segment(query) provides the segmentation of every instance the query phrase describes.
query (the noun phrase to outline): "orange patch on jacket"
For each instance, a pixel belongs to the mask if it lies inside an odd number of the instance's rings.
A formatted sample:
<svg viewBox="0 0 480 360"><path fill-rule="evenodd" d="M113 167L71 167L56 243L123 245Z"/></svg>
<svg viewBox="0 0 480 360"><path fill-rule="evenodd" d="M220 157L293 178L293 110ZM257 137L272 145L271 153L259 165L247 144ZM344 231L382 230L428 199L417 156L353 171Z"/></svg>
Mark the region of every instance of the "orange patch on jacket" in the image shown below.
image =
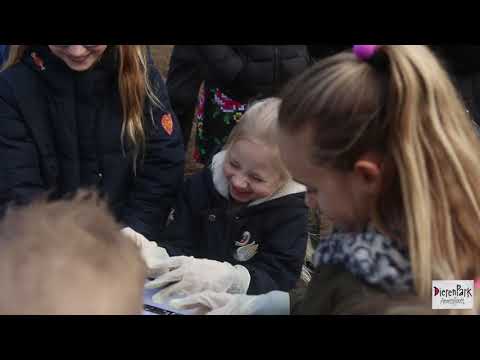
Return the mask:
<svg viewBox="0 0 480 360"><path fill-rule="evenodd" d="M31 56L33 60L35 65L42 71L43 71L47 68L45 68L43 59L38 56L36 52L32 52L31 55Z"/></svg>
<svg viewBox="0 0 480 360"><path fill-rule="evenodd" d="M171 114L168 113L163 115L161 121L162 126L168 135L172 135L174 129L173 126L173 120Z"/></svg>

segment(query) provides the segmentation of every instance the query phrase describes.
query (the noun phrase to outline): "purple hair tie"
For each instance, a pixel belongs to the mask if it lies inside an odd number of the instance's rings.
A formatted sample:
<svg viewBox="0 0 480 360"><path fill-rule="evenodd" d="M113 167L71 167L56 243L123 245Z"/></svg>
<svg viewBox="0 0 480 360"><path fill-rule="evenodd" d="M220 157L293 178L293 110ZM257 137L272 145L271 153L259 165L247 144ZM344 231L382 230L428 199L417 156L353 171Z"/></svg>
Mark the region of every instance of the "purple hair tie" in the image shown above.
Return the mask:
<svg viewBox="0 0 480 360"><path fill-rule="evenodd" d="M353 47L353 51L357 58L363 61L367 61L371 59L375 54L379 47L378 45L354 45Z"/></svg>

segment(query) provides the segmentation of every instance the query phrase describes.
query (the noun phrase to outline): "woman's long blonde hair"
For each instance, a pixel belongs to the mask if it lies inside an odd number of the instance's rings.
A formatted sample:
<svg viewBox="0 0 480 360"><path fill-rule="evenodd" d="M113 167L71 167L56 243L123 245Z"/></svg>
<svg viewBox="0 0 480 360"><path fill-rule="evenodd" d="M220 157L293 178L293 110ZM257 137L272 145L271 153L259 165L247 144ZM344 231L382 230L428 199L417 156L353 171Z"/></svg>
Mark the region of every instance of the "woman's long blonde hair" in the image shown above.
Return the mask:
<svg viewBox="0 0 480 360"><path fill-rule="evenodd" d="M138 158L143 156L146 143L144 117L146 103L147 98L152 106L162 107L159 99L155 96L153 88L154 84L151 84L148 72L147 59L147 50L146 46L140 45L109 45L109 47L113 47L118 59L118 75L119 93L121 101L123 117L121 141L127 140L127 143L133 147L133 164L135 172ZM8 58L3 68L6 69L20 61L31 45L11 45ZM151 108L149 110L151 114Z"/></svg>
<svg viewBox="0 0 480 360"><path fill-rule="evenodd" d="M279 119L280 125L284 130L298 131L307 125L311 128L314 141L312 160L320 166L329 166L346 171L352 170L354 162L367 151L376 151L384 154L384 163L390 174L390 180L377 202L373 219L378 228L388 232L400 229L400 239L408 244L417 295L425 301L431 301L432 280L471 280L480 277L480 144L479 135L460 97L441 64L426 46L410 45L384 45L370 62L361 61L351 52L342 53L320 62L293 81L285 89ZM476 300L474 312L480 312L480 295Z"/></svg>

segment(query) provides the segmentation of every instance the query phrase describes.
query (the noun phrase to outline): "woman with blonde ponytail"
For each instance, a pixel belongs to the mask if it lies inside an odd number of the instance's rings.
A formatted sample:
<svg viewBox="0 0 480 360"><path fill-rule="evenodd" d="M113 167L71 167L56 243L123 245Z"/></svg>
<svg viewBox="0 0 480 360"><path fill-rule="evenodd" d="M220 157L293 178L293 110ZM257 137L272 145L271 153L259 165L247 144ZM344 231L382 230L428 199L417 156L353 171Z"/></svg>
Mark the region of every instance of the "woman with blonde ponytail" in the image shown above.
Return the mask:
<svg viewBox="0 0 480 360"><path fill-rule="evenodd" d="M182 183L184 156L181 132L171 110L163 80L148 55L146 46L136 45L10 45L8 58L0 75L0 217L9 205L27 204L37 197L47 194L52 200L71 195L81 188L96 189L109 203L111 211L126 228L125 233L137 238L141 235L155 240L162 229L178 185Z"/></svg>
<svg viewBox="0 0 480 360"><path fill-rule="evenodd" d="M320 242L315 254L316 271L306 293L271 293L256 297L238 297L210 294L200 294L176 303L181 307L193 307L210 313L381 314L432 313L432 280L479 280L480 274L480 141L472 120L443 67L427 47L418 45L357 45L350 51L344 52L319 62L291 82L285 89L279 117L279 141L283 158L294 179L307 186L307 205L318 208L338 225L336 231ZM478 314L480 310L480 296L471 309L437 310L441 314Z"/></svg>

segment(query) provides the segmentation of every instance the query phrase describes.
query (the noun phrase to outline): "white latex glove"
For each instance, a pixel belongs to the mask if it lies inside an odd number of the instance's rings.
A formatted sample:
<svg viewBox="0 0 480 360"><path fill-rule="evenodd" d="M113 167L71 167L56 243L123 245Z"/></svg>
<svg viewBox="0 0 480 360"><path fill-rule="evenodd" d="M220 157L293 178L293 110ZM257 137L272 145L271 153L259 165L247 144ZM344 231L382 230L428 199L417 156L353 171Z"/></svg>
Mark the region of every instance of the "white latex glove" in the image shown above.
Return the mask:
<svg viewBox="0 0 480 360"><path fill-rule="evenodd" d="M152 241L149 241L146 237L129 227L124 227L121 231L122 234L126 236L134 242L140 249L144 248L153 247L158 247L158 244Z"/></svg>
<svg viewBox="0 0 480 360"><path fill-rule="evenodd" d="M142 257L147 267L147 276L150 278L154 278L160 274L164 272L162 265L165 260L169 258L168 252L164 248L159 246L155 241L149 241L146 237L139 233L128 227L121 230L121 233L126 236L133 241L139 248L141 252Z"/></svg>
<svg viewBox="0 0 480 360"><path fill-rule="evenodd" d="M191 295L206 290L212 290L216 292L246 293L250 283L250 275L247 269L240 265L233 266L227 262L219 262L214 260L202 259L198 259L193 257L177 256L157 263L157 273L167 270L167 272L145 285L147 289L163 288L151 298L154 302L162 304L166 303L171 297Z"/></svg>
<svg viewBox="0 0 480 360"><path fill-rule="evenodd" d="M187 310L193 314L202 315L289 315L290 311L290 301L288 292L277 291L273 291L266 294L256 296L250 295L238 294L220 293L212 291L206 291L204 292L195 294L181 299L177 299L170 301L169 305L174 308L181 310Z"/></svg>

